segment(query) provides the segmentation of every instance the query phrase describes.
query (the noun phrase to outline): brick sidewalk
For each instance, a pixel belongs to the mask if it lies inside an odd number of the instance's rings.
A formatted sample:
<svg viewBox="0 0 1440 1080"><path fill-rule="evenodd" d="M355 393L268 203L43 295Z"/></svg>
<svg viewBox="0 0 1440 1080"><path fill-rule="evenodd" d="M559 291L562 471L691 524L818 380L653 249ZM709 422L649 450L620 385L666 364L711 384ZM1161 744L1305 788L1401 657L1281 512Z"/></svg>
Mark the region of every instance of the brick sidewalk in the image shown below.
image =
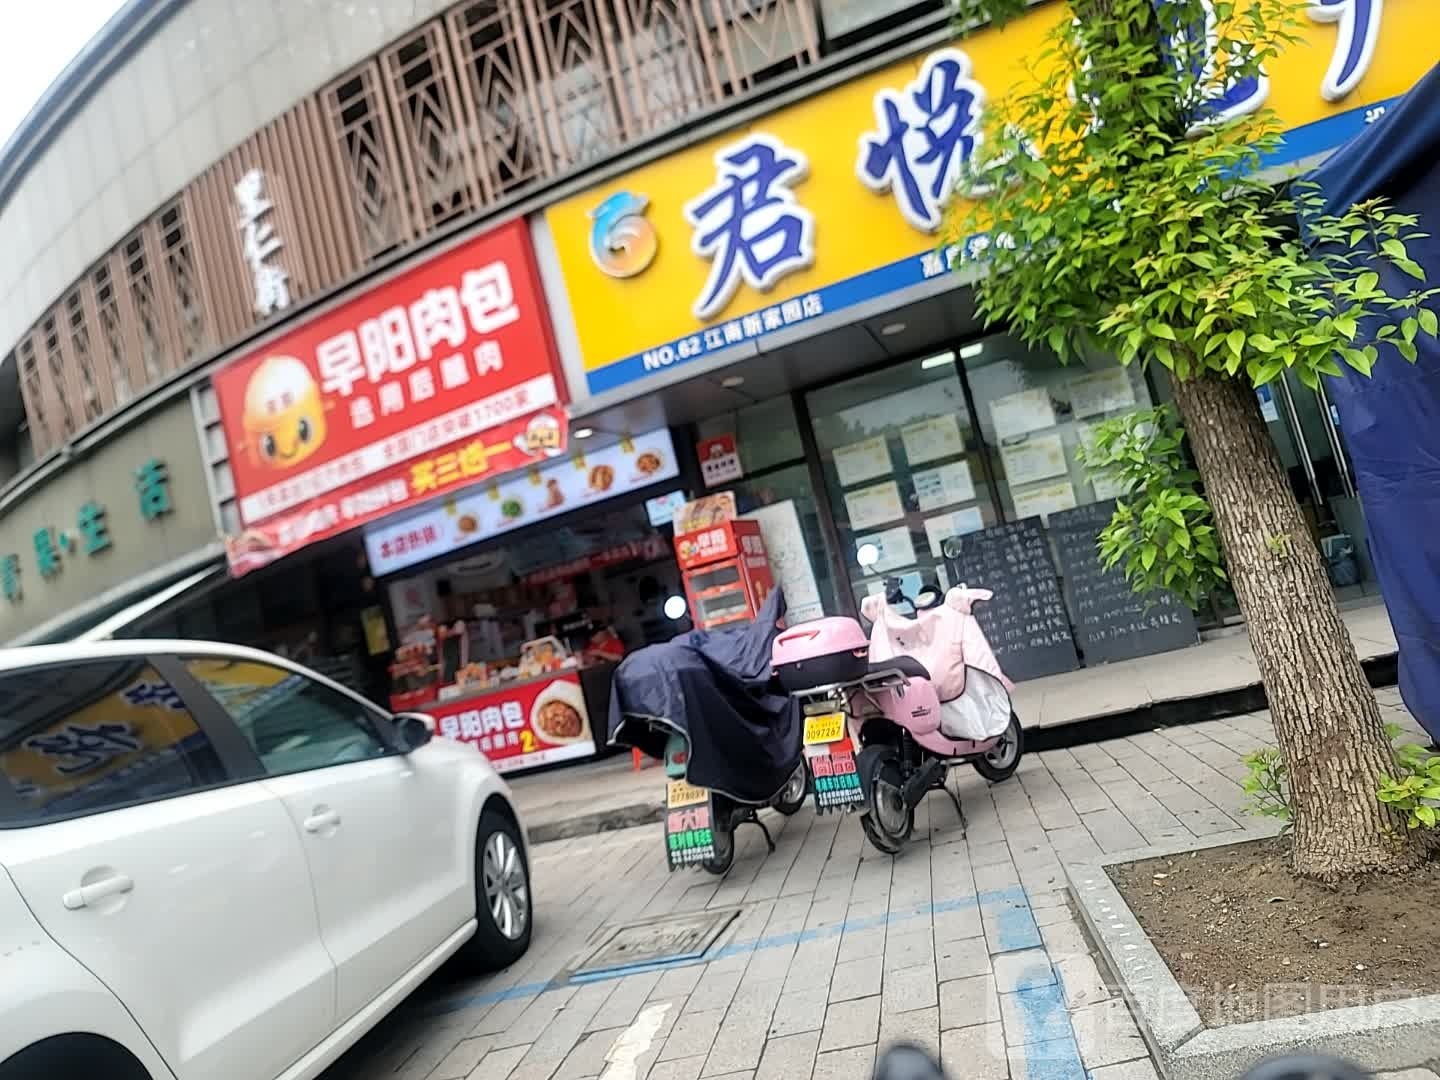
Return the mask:
<svg viewBox="0 0 1440 1080"><path fill-rule="evenodd" d="M1150 1080L1155 1074L1125 1005L1111 994L1066 903L1060 862L1182 837L1220 835L1243 839L1254 822L1240 814L1241 755L1274 739L1264 713L1027 757L1011 782L990 788L969 768L951 778L964 804L968 830L944 795L932 794L917 811L916 837L896 860L870 849L854 818L817 817L808 809L788 821L766 814L778 849L769 855L757 830L742 829L736 864L726 879L665 870L658 825L541 845L535 852L536 935L530 953L514 968L484 980L430 984L328 1074L326 1080L586 1080L867 1080L879 1047L904 1038L938 1050L953 1079ZM574 985L562 975L603 929L648 916L722 906L742 909L724 944L707 963ZM1380 692L1387 718L1414 727L1392 691Z"/></svg>

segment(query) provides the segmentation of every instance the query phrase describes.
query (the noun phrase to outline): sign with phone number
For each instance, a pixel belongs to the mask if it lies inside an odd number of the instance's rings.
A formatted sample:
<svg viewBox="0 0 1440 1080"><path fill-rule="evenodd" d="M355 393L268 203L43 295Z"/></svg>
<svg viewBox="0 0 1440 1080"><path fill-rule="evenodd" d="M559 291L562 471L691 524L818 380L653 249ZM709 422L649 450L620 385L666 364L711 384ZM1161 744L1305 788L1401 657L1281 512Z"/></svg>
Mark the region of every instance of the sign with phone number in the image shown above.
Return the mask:
<svg viewBox="0 0 1440 1080"><path fill-rule="evenodd" d="M476 746L501 773L591 756L596 750L578 674L569 673L436 705L427 710L436 722L438 735Z"/></svg>

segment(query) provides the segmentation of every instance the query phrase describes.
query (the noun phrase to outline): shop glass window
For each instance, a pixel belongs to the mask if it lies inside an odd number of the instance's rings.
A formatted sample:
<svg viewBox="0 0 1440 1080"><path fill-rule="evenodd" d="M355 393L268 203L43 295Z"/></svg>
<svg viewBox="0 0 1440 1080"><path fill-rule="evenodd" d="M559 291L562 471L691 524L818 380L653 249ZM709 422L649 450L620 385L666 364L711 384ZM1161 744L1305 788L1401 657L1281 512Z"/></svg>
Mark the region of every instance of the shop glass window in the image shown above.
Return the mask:
<svg viewBox="0 0 1440 1080"><path fill-rule="evenodd" d="M940 545L947 537L984 528L997 522L976 430L957 373L954 352L942 352L816 390L807 399L826 480L827 493L840 536L842 561L849 570L856 603L868 593L881 590L885 577L900 576L909 592L918 591L920 580L932 578L947 586ZM857 553L872 545L878 559L864 569L858 564Z"/></svg>
<svg viewBox="0 0 1440 1080"><path fill-rule="evenodd" d="M1093 443L1095 427L1102 421L1153 405L1143 375L1136 366L1125 367L1109 356L1097 354L1062 365L1050 351L1030 349L1009 335L994 335L960 350L991 467L1007 519L1014 521L1102 501L1121 493L1104 480L1092 482L1077 460L1076 449Z"/></svg>
<svg viewBox="0 0 1440 1080"><path fill-rule="evenodd" d="M701 422L697 428L699 440L704 440L729 434L735 436L742 467L750 475L803 459L804 451L792 402L789 396L782 396Z"/></svg>
<svg viewBox="0 0 1440 1080"><path fill-rule="evenodd" d="M840 612L829 554L797 420L792 399L785 395L699 423L697 431L700 440L733 434L745 478L716 488L735 493L739 515L760 520L776 581L784 590L791 623Z"/></svg>
<svg viewBox="0 0 1440 1080"><path fill-rule="evenodd" d="M188 671L220 702L259 757L268 774L277 775L313 770L385 756L390 750L378 734L375 714L347 695L288 670L258 662L204 657L185 660Z"/></svg>
<svg viewBox="0 0 1440 1080"><path fill-rule="evenodd" d="M0 673L0 781L10 789L0 793L0 827L24 826L176 797L220 783L225 779L219 758L177 691L143 659L87 662Z"/></svg>

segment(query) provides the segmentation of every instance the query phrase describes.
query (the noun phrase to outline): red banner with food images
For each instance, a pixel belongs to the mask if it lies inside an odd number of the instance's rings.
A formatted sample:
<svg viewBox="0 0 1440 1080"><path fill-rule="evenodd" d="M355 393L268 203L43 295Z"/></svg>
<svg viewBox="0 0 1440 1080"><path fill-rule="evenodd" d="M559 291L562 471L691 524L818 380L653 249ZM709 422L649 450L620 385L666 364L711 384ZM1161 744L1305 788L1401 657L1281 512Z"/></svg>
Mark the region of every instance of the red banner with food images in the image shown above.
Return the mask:
<svg viewBox="0 0 1440 1080"><path fill-rule="evenodd" d="M243 532L226 544L237 576L300 548L461 486L563 454L567 441L558 359L526 225L518 221L452 249L314 318L221 370L214 378Z"/></svg>
<svg viewBox="0 0 1440 1080"><path fill-rule="evenodd" d="M570 672L547 679L540 678L430 707L427 712L436 719L436 734L473 745L486 755L500 773L593 755L596 749L579 677Z"/></svg>

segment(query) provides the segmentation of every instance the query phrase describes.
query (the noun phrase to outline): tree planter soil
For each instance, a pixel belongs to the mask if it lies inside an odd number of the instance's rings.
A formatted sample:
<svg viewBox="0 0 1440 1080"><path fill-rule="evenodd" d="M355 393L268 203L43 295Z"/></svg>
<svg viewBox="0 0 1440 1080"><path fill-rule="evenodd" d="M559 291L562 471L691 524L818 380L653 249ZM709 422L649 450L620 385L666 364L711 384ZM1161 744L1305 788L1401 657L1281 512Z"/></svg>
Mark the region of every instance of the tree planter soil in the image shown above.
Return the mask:
<svg viewBox="0 0 1440 1080"><path fill-rule="evenodd" d="M1433 863L1409 871L1330 887L1296 879L1289 869L1290 842L1282 839L1261 841L1109 867L1109 874L1150 940L1209 1027L1440 993L1440 867Z"/></svg>

